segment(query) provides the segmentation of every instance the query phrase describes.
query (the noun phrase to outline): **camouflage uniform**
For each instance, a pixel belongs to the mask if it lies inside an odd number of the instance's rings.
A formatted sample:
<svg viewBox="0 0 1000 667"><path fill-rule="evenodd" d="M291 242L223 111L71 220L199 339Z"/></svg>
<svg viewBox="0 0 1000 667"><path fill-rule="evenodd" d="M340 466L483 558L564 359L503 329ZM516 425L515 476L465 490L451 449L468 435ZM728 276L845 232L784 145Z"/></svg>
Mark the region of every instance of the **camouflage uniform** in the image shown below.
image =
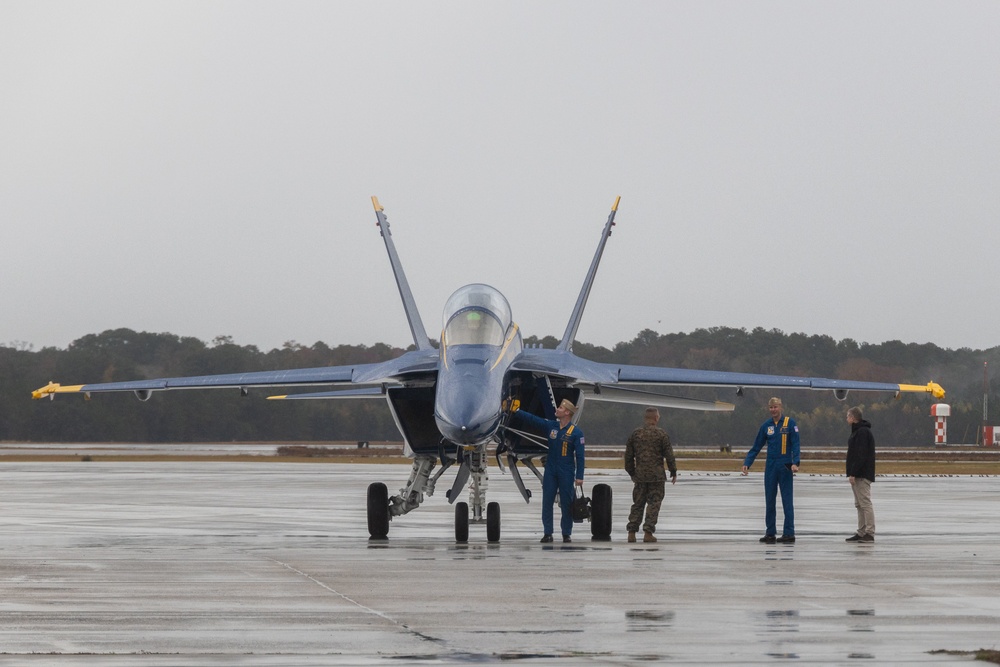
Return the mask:
<svg viewBox="0 0 1000 667"><path fill-rule="evenodd" d="M653 425L647 425L635 430L627 440L625 455L625 468L634 483L633 500L627 526L629 532L638 532L645 508L645 522L641 525L644 532L654 533L661 504L665 494L666 475L664 469L664 461L673 478L676 474L676 463L669 437L663 429Z"/></svg>

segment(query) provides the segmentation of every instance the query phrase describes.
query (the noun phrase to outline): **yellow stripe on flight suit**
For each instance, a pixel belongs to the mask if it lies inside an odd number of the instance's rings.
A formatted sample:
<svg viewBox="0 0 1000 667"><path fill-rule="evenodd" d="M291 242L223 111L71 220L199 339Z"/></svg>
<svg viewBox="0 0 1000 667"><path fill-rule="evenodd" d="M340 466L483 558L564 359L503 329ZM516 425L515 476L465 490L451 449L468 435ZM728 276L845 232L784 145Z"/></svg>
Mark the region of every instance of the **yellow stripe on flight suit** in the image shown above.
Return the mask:
<svg viewBox="0 0 1000 667"><path fill-rule="evenodd" d="M787 429L789 418L786 416L784 419L782 426L782 442L781 451L782 455L786 455L787 437Z"/></svg>
<svg viewBox="0 0 1000 667"><path fill-rule="evenodd" d="M562 455L563 457L567 456L568 440L574 429L576 425L571 425L567 431L564 435L563 440Z"/></svg>

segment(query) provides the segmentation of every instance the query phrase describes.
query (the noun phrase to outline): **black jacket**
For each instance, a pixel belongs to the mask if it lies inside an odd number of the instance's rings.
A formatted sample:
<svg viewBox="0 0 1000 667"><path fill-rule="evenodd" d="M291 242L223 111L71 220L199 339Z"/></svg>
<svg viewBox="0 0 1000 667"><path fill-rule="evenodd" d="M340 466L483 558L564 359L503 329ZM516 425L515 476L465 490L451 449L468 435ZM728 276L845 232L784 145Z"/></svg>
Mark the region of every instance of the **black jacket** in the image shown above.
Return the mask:
<svg viewBox="0 0 1000 667"><path fill-rule="evenodd" d="M851 477L859 477L875 482L875 440L871 432L871 423L863 419L860 423L852 423L852 432L849 436L846 463L846 476Z"/></svg>

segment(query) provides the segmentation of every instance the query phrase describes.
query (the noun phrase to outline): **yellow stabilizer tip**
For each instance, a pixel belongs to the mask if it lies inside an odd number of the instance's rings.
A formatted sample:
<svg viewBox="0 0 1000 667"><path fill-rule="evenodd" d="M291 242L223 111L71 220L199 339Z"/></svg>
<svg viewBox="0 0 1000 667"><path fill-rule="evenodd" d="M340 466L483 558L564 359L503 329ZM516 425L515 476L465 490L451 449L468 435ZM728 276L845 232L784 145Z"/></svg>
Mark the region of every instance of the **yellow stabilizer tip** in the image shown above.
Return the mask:
<svg viewBox="0 0 1000 667"><path fill-rule="evenodd" d="M267 400L281 400L286 399L288 395L276 395L274 396L269 396L268 395Z"/></svg>
<svg viewBox="0 0 1000 667"><path fill-rule="evenodd" d="M382 206L380 204L376 196L371 197L373 205L376 211L382 211L384 210Z"/></svg>
<svg viewBox="0 0 1000 667"><path fill-rule="evenodd" d="M930 393L935 399L942 399L945 395L945 391L942 386L934 382L930 382L925 385L907 385L903 384L899 385L899 391L904 392L919 392Z"/></svg>
<svg viewBox="0 0 1000 667"><path fill-rule="evenodd" d="M618 207L621 197L622 196L617 196L613 206L611 210L616 211Z"/></svg>

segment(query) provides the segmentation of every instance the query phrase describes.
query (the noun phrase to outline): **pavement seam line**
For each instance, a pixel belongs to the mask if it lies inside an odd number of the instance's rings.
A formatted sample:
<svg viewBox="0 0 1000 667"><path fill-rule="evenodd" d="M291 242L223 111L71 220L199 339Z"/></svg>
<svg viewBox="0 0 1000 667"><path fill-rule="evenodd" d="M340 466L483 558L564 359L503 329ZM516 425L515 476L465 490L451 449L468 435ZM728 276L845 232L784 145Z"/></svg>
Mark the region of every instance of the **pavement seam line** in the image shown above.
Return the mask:
<svg viewBox="0 0 1000 667"><path fill-rule="evenodd" d="M443 642L438 638L432 637L410 628L405 624L398 621L385 613L371 608L328 586L311 575L300 570L289 564L276 559L264 556L269 560L305 578L349 603L358 607L366 612L377 616L410 633L423 640L427 640L437 642Z"/></svg>

